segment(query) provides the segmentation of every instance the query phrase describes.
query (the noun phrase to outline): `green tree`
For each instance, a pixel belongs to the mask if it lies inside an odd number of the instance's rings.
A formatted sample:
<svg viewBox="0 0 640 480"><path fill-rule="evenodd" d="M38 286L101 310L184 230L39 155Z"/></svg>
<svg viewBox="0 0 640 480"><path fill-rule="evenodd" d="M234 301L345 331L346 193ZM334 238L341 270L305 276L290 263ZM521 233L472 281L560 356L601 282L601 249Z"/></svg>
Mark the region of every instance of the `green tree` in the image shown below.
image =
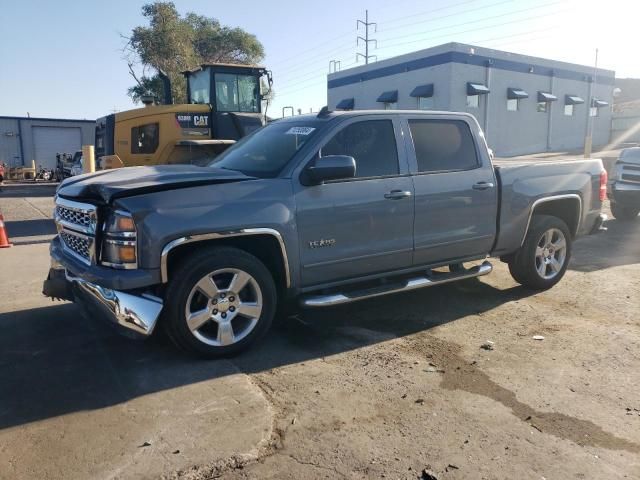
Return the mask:
<svg viewBox="0 0 640 480"><path fill-rule="evenodd" d="M163 86L157 72L162 69L169 77L172 84L172 94L175 103L186 103L186 84L181 72L198 67L201 63L214 63L219 62L249 64L262 62L264 55L264 48L255 36L241 29L221 25L217 19L192 13L180 16L173 2L156 1L142 7L143 16L149 21L149 26L135 26L130 37L126 37L125 57L128 63L130 73L137 83L128 89L128 94L137 104L142 96L150 93L163 99ZM136 74L136 67L142 67L142 75Z"/></svg>

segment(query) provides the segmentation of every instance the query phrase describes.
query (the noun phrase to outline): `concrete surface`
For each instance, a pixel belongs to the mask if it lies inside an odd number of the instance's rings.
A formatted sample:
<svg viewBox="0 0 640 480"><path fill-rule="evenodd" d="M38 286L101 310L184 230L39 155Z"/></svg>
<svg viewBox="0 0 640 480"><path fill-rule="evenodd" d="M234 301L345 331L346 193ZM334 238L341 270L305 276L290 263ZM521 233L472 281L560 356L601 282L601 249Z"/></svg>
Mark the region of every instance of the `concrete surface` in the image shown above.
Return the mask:
<svg viewBox="0 0 640 480"><path fill-rule="evenodd" d="M4 215L11 242L17 245L21 245L37 243L47 243L52 239L56 232L52 219L54 203L53 198L57 184L51 183L29 183L5 182L0 187L0 212Z"/></svg>
<svg viewBox="0 0 640 480"><path fill-rule="evenodd" d="M141 343L124 339L102 325L82 318L73 304L50 303L38 294L47 266L46 244L19 245L0 254L0 478L154 478L207 479L427 478L424 469L439 479L637 479L640 473L640 221L634 222L608 221L609 232L577 241L570 268L562 282L547 292L532 292L515 284L504 265L496 261L494 274L482 278L308 313L269 334L264 342L240 357L218 362L193 361L161 338ZM491 352L479 348L488 339L496 344Z"/></svg>
<svg viewBox="0 0 640 480"><path fill-rule="evenodd" d="M53 189L42 185L13 186L0 188L0 204L14 248L0 250L0 466L0 479L22 479L155 478L166 473L187 470L194 465L222 462L234 457L245 461L258 458L271 441L273 410L259 388L230 361L211 362L194 361L160 339L143 342L130 341L118 335L107 326L82 317L74 304L51 301L40 294L49 266L48 244L56 230L51 219Z"/></svg>

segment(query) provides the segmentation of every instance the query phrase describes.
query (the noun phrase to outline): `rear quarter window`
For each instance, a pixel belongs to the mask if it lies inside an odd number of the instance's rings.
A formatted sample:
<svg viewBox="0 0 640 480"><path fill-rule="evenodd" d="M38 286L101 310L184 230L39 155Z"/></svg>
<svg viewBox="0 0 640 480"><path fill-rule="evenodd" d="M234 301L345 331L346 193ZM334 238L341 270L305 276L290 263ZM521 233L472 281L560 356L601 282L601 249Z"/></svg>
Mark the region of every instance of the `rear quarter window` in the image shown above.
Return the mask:
<svg viewBox="0 0 640 480"><path fill-rule="evenodd" d="M466 122L459 120L438 120L426 119L424 120L409 120L410 131L415 150L419 173L424 173L468 170L480 167L472 134Z"/></svg>

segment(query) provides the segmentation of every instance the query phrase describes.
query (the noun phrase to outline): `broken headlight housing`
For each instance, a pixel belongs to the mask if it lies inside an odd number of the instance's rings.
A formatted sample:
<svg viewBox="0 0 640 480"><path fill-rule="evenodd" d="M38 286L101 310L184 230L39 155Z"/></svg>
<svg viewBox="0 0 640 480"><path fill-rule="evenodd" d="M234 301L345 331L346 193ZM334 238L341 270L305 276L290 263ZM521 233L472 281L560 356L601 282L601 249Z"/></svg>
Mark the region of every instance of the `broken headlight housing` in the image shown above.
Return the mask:
<svg viewBox="0 0 640 480"><path fill-rule="evenodd" d="M137 233L134 221L130 213L120 210L115 210L109 215L103 229L103 239L101 253L101 264L109 267L123 269L133 269L137 268Z"/></svg>

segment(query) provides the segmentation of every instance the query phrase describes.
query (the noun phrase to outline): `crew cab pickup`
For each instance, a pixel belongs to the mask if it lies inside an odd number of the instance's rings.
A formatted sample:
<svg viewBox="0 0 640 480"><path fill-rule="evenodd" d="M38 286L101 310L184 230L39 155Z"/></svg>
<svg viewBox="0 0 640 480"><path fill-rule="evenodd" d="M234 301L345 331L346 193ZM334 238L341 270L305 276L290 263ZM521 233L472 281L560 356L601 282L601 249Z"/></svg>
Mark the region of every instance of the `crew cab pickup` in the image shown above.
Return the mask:
<svg viewBox="0 0 640 480"><path fill-rule="evenodd" d="M274 122L238 142L206 167L182 165L126 168L66 179L57 191L55 217L59 234L51 243L52 268L44 285L44 295L75 300L94 317L103 317L135 336L148 337L161 325L177 345L201 355L212 357L237 353L262 336L286 306L321 308L488 274L493 268L486 258L495 256L507 263L515 280L532 289L549 289L565 275L575 237L599 230L604 219L600 209L606 193L606 175L600 160L529 164L493 163L482 132L473 116L462 113L405 111L368 111L330 112L325 109L317 115L296 116Z"/></svg>

